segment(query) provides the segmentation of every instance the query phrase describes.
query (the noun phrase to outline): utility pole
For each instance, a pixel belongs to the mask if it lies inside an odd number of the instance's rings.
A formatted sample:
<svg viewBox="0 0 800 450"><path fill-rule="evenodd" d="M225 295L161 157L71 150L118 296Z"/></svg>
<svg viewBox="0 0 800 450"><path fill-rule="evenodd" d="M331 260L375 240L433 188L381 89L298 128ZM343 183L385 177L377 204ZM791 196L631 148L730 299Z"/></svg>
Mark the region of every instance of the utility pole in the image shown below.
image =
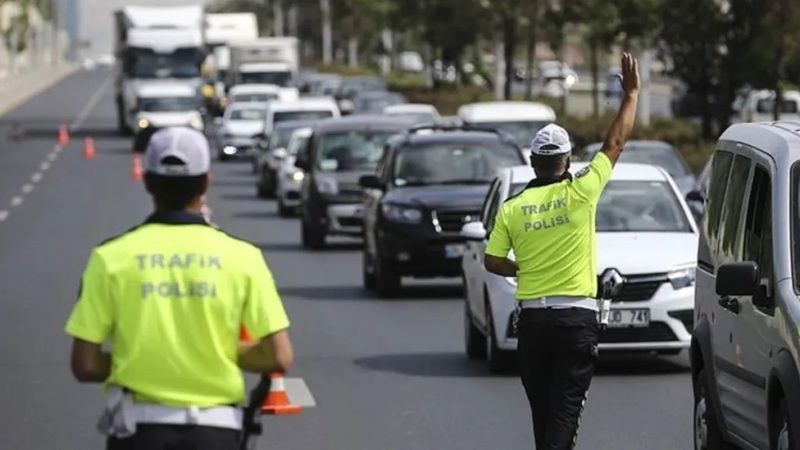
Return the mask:
<svg viewBox="0 0 800 450"><path fill-rule="evenodd" d="M323 64L331 64L333 60L332 41L332 32L331 17L330 4L329 0L320 0L320 7L322 19L322 46Z"/></svg>
<svg viewBox="0 0 800 450"><path fill-rule="evenodd" d="M495 39L495 57L494 61L495 65L494 95L496 100L503 100L504 96L504 90L506 78L505 68L506 64L505 57L505 49L502 31L497 31Z"/></svg>
<svg viewBox="0 0 800 450"><path fill-rule="evenodd" d="M639 125L646 127L650 125L651 119L651 71L653 52L650 48L642 51L639 60L641 83L641 88L639 96L639 102L637 110L637 121Z"/></svg>
<svg viewBox="0 0 800 450"><path fill-rule="evenodd" d="M283 0L272 0L273 17L274 21L273 31L275 36L284 36L284 19Z"/></svg>

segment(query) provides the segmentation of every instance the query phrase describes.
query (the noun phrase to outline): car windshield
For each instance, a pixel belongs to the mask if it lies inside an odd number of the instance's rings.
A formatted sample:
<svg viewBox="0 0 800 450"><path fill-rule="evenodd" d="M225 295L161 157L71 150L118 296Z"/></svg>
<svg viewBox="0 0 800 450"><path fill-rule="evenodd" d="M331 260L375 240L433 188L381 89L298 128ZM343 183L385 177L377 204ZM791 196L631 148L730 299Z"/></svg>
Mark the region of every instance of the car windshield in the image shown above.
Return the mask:
<svg viewBox="0 0 800 450"><path fill-rule="evenodd" d="M131 49L126 60L124 69L134 78L196 78L201 76L200 69L200 62L203 58L202 53L197 49L179 49L170 54L158 54L149 49Z"/></svg>
<svg viewBox="0 0 800 450"><path fill-rule="evenodd" d="M335 133L325 135L319 140L316 164L321 171L341 172L348 171L374 171L383 155L385 143L395 132L379 131L366 132L362 131L351 131L353 132Z"/></svg>
<svg viewBox="0 0 800 450"><path fill-rule="evenodd" d="M482 122L470 124L473 126L479 128L495 129L503 132L511 136L518 145L523 148L528 148L534 137L539 130L551 122L547 121L499 121L497 122Z"/></svg>
<svg viewBox="0 0 800 450"><path fill-rule="evenodd" d="M199 108L200 104L199 100L193 97L148 97L139 99L139 108L141 111L152 112L179 112L195 110Z"/></svg>
<svg viewBox="0 0 800 450"><path fill-rule="evenodd" d="M289 72L245 72L240 74L240 83L265 84L270 84L285 87L289 85L293 75Z"/></svg>
<svg viewBox="0 0 800 450"><path fill-rule="evenodd" d="M269 147L270 149L285 148L288 144L291 137L293 133L298 127L281 127L274 129L270 136Z"/></svg>
<svg viewBox="0 0 800 450"><path fill-rule="evenodd" d="M688 169L672 147L631 146L627 146L619 159L619 163L634 163L654 165L662 168L666 171L673 177L679 177L684 176L688 173Z"/></svg>
<svg viewBox="0 0 800 450"><path fill-rule="evenodd" d="M257 102L264 103L278 98L278 94L260 93L241 93L233 95L233 102Z"/></svg>
<svg viewBox="0 0 800 450"><path fill-rule="evenodd" d="M599 200L596 217L596 231L601 232L692 232L691 227L682 207L669 184L663 181L612 181L608 183ZM515 195L524 189L527 183L514 184L510 194Z"/></svg>
<svg viewBox="0 0 800 450"><path fill-rule="evenodd" d="M266 114L266 110L257 108L247 109L241 108L243 109L236 109L231 112L229 119L232 120L255 121L264 121Z"/></svg>
<svg viewBox="0 0 800 450"><path fill-rule="evenodd" d="M329 110L307 110L303 111L292 111L274 112L273 121L275 123L287 121L316 120L329 118L333 117L333 112Z"/></svg>
<svg viewBox="0 0 800 450"><path fill-rule="evenodd" d="M394 172L394 184L398 186L448 184L489 184L499 168L522 164L523 160L519 152L515 147L496 143L479 142L481 143L437 143L421 146L407 147L397 154Z"/></svg>
<svg viewBox="0 0 800 450"><path fill-rule="evenodd" d="M762 99L757 102L757 113L765 113L769 114L773 113L775 105L775 99ZM781 103L781 113L785 113L794 114L798 113L798 102L794 100L784 99Z"/></svg>

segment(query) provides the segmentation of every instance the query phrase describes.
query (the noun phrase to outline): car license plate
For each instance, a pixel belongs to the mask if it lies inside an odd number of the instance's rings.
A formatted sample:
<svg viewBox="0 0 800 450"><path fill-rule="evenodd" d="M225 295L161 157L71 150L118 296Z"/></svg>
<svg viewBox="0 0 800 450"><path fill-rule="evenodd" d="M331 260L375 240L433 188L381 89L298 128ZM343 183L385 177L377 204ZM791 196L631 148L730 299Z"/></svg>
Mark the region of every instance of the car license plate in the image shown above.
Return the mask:
<svg viewBox="0 0 800 450"><path fill-rule="evenodd" d="M446 258L458 258L463 256L465 251L465 244L447 244L444 249L444 253Z"/></svg>
<svg viewBox="0 0 800 450"><path fill-rule="evenodd" d="M608 328L635 328L648 327L650 323L650 318L649 309L611 309L609 313Z"/></svg>

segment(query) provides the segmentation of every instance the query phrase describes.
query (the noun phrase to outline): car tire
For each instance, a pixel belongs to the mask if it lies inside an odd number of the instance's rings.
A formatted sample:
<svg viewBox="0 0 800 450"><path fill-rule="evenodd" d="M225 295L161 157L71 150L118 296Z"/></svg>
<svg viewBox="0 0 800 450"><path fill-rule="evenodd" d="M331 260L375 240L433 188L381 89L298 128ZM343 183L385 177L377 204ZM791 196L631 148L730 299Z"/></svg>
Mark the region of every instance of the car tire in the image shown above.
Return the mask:
<svg viewBox="0 0 800 450"><path fill-rule="evenodd" d="M220 162L224 162L228 161L229 157L222 153L218 153L218 161Z"/></svg>
<svg viewBox="0 0 800 450"><path fill-rule="evenodd" d="M376 286L376 278L375 269L367 252L366 249L362 252L362 273L363 285L366 290L370 291L375 290Z"/></svg>
<svg viewBox="0 0 800 450"><path fill-rule="evenodd" d="M304 217L301 224L302 243L304 247L312 249L322 249L325 245L325 233L310 225Z"/></svg>
<svg viewBox="0 0 800 450"><path fill-rule="evenodd" d="M377 293L380 298L392 298L398 295L399 291L401 288L401 277L388 261L379 257L375 265L375 286Z"/></svg>
<svg viewBox="0 0 800 450"><path fill-rule="evenodd" d="M782 398L779 402L773 416L770 425L770 448L773 450L794 450L797 443L796 438L793 434L791 427L792 421L786 401Z"/></svg>
<svg viewBox="0 0 800 450"><path fill-rule="evenodd" d="M719 426L719 422L709 392L708 380L704 369L700 369L694 384L694 409L693 424L694 450L735 450L734 446L726 442L722 431Z"/></svg>
<svg viewBox="0 0 800 450"><path fill-rule="evenodd" d="M465 300L464 315L465 345L466 353L469 359L475 360L484 358L486 355L486 336L484 336L479 328L475 326L470 309L468 300Z"/></svg>
<svg viewBox="0 0 800 450"><path fill-rule="evenodd" d="M257 188L257 194L258 198L265 199L269 197L267 192L264 186L261 182L262 181L258 180L256 188Z"/></svg>
<svg viewBox="0 0 800 450"><path fill-rule="evenodd" d="M493 314L489 303L487 301L486 310L486 322L487 320L485 343L487 367L490 373L503 373L512 369L514 365L514 352L502 350L497 346L496 334L494 326Z"/></svg>
<svg viewBox="0 0 800 450"><path fill-rule="evenodd" d="M277 203L279 216L286 218L293 216L294 212L295 212L294 208L287 206L283 201L281 197L278 197Z"/></svg>

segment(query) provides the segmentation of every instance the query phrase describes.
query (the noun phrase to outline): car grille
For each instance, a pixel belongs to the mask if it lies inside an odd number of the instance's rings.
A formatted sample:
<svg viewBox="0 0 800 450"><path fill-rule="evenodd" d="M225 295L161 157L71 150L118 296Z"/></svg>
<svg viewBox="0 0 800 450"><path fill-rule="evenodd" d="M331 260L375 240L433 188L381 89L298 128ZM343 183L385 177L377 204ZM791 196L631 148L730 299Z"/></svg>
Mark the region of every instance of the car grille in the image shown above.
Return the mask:
<svg viewBox="0 0 800 450"><path fill-rule="evenodd" d="M438 233L458 234L460 233L464 224L477 220L480 215L480 211L435 211L433 215L433 224Z"/></svg>
<svg viewBox="0 0 800 450"><path fill-rule="evenodd" d="M625 282L617 295L612 298L612 302L631 302L648 301L653 297L662 284L668 281L666 274L648 274L646 275L640 275L624 276Z"/></svg>
<svg viewBox="0 0 800 450"><path fill-rule="evenodd" d="M626 343L649 342L663 342L676 341L677 338L671 329L666 323L660 322L651 322L648 327L636 328L609 328L600 333L600 343Z"/></svg>

